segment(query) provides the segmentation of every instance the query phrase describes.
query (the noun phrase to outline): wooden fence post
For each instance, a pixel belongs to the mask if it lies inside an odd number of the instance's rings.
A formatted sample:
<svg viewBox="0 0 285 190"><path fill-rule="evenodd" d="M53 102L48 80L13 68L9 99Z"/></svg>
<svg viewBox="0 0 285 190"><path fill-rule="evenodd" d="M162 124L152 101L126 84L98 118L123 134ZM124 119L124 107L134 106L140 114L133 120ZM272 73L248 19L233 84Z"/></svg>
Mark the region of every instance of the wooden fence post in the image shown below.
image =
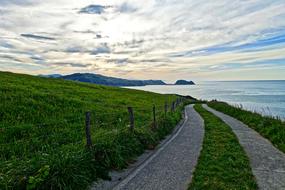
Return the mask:
<svg viewBox="0 0 285 190"><path fill-rule="evenodd" d="M156 112L155 105L153 105L153 126L155 130L157 128L156 121Z"/></svg>
<svg viewBox="0 0 285 190"><path fill-rule="evenodd" d="M165 103L165 107L164 105L165 111L165 117L167 115L168 107L168 105L166 101Z"/></svg>
<svg viewBox="0 0 285 190"><path fill-rule="evenodd" d="M134 117L133 108L132 107L128 107L129 116L130 122L130 130L133 130L134 128Z"/></svg>
<svg viewBox="0 0 285 190"><path fill-rule="evenodd" d="M92 144L91 135L91 112L86 112L85 124L86 138L86 143L88 144L86 144L88 148L91 148Z"/></svg>

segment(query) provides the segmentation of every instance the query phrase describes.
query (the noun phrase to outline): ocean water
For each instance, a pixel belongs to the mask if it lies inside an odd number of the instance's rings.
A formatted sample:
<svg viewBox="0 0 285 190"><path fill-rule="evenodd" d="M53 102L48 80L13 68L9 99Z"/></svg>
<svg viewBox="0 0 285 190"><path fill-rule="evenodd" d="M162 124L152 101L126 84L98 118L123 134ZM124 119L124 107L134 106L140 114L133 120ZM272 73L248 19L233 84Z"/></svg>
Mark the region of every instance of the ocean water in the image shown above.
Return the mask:
<svg viewBox="0 0 285 190"><path fill-rule="evenodd" d="M138 87L129 87L127 88L137 89L165 94L169 93L173 93L183 95L189 95L199 99L208 100L212 100L214 99L227 102L233 105L242 105L246 109L258 112L264 115L275 116L285 119L285 80L283 81L221 81L201 82L197 82L196 85L157 85Z"/></svg>

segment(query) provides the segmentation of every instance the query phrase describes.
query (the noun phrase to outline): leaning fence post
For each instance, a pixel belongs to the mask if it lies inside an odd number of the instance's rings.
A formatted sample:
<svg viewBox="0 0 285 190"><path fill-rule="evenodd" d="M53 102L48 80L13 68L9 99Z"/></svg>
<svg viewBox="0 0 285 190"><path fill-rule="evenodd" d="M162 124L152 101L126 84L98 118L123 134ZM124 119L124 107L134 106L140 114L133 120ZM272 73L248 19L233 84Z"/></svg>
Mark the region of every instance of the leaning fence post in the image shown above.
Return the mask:
<svg viewBox="0 0 285 190"><path fill-rule="evenodd" d="M167 115L168 107L168 105L166 101L165 103L165 107L164 105L165 111L165 117Z"/></svg>
<svg viewBox="0 0 285 190"><path fill-rule="evenodd" d="M86 136L86 140L87 146L89 149L92 145L91 134L91 112L86 112L85 126Z"/></svg>
<svg viewBox="0 0 285 190"><path fill-rule="evenodd" d="M155 130L157 126L156 123L156 114L155 105L153 105L153 126Z"/></svg>
<svg viewBox="0 0 285 190"><path fill-rule="evenodd" d="M132 107L128 107L129 116L130 122L130 130L133 130L134 128L134 119L133 108Z"/></svg>

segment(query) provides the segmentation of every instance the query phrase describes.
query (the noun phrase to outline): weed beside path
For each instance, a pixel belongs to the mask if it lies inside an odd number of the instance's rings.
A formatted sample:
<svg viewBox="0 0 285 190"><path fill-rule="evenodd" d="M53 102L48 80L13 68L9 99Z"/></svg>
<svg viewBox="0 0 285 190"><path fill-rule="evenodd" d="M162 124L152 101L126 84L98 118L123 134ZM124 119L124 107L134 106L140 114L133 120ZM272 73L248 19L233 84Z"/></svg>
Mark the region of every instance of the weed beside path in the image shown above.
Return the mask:
<svg viewBox="0 0 285 190"><path fill-rule="evenodd" d="M250 166L249 161L244 150L243 150L236 137L228 126L218 118L209 112L203 109L201 105L194 105L197 112L203 117L205 125L205 133L203 146L195 172L191 183L188 190L201 190L199 189L216 190L254 190L258 188Z"/></svg>

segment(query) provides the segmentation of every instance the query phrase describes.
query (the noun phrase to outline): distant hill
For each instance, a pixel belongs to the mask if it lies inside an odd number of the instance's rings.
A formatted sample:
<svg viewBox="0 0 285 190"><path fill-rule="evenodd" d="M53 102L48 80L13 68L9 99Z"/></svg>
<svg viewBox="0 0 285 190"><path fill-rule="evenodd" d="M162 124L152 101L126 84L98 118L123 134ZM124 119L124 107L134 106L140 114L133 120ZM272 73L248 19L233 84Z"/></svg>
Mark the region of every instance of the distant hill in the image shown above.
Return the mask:
<svg viewBox="0 0 285 190"><path fill-rule="evenodd" d="M194 85L196 84L192 81L181 80L177 80L175 84L176 85Z"/></svg>
<svg viewBox="0 0 285 190"><path fill-rule="evenodd" d="M136 86L157 85L167 85L164 81L160 80L132 80L106 76L98 74L88 73L73 73L75 74L65 75L56 74L44 75L39 75L40 77L49 78L59 78L67 80L75 81L92 83L101 85L112 86ZM175 84L173 85L194 85L196 84L192 81L181 80L177 80Z"/></svg>
<svg viewBox="0 0 285 190"><path fill-rule="evenodd" d="M73 74L59 77L60 78L68 80L78 81L82 82L86 82L103 85L112 86L136 86L155 85L163 85L167 84L165 83L161 80L132 80L117 78L113 77L109 77L97 74L85 73L77 73Z"/></svg>

